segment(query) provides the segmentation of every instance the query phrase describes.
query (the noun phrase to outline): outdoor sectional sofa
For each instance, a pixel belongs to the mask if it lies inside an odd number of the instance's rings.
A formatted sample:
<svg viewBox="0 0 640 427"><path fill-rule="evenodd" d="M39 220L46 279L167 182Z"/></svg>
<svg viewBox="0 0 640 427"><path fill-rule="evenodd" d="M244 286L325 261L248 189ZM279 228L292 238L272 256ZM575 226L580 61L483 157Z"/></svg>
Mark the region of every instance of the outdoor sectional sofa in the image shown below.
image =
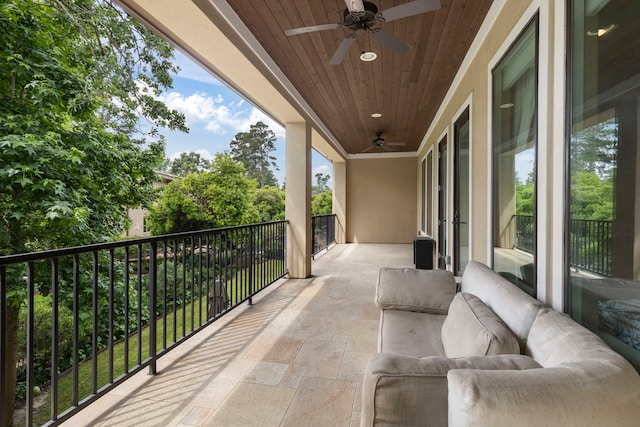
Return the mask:
<svg viewBox="0 0 640 427"><path fill-rule="evenodd" d="M631 364L607 346L600 338L565 315L545 306L481 263L469 262L458 290L453 276L450 272L407 269L380 269L375 301L381 311L378 351L368 362L363 378L361 426L403 425L454 426L631 426L640 425L640 376Z"/></svg>

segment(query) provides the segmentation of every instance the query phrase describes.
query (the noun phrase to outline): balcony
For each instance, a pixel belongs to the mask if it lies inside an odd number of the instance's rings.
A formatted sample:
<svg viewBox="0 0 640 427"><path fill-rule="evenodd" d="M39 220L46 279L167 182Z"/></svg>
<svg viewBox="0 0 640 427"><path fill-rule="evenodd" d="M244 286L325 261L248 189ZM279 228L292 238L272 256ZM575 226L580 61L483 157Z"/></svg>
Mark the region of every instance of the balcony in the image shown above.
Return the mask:
<svg viewBox="0 0 640 427"><path fill-rule="evenodd" d="M363 369L370 355L375 352L379 313L373 302L374 283L380 266L411 267L411 245L350 244L337 246L314 261L312 278L304 280L281 280L253 299L253 305L244 305L200 332L159 359L155 376L142 371L109 392L64 424L105 426L114 425L312 425L359 426L360 386Z"/></svg>
<svg viewBox="0 0 640 427"><path fill-rule="evenodd" d="M314 218L315 257L311 279L285 279L286 222L280 222L160 236L0 258L0 298L4 312L15 279L28 291L22 331L25 341L15 363L25 391L25 409L19 410L15 425L211 425L296 425L316 422L321 425L359 425L360 385L364 366L376 347L379 311L373 304L374 286L380 266L412 267L411 245L355 244L333 246L334 215ZM42 303L51 310L48 327L42 323ZM70 291L74 298L71 312L64 300ZM70 325L63 319L71 315Z"/></svg>

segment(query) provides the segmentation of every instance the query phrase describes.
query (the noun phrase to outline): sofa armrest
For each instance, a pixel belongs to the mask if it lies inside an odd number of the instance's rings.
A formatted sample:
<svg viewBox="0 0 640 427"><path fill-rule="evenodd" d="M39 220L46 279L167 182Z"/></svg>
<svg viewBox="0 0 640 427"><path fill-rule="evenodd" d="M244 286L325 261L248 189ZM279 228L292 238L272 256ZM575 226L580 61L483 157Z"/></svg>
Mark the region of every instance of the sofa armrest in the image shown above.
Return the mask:
<svg viewBox="0 0 640 427"><path fill-rule="evenodd" d="M415 358L383 353L374 355L367 364L363 378L361 426L400 425L423 425L438 426L447 425L448 412L447 407L448 396L447 373L452 369L523 369L540 368L539 364L529 357L520 355L506 355L459 358L433 357Z"/></svg>
<svg viewBox="0 0 640 427"><path fill-rule="evenodd" d="M452 272L441 270L422 270L403 268L381 268L379 273L375 297L375 303L381 309L389 309L440 314L447 314L448 308L456 292L456 282Z"/></svg>
<svg viewBox="0 0 640 427"><path fill-rule="evenodd" d="M552 425L575 426L618 426L637 425L640 415L640 377L630 365L621 369L606 362L592 361L581 361L556 367L525 371L503 371L457 370L448 372L449 402L449 426L476 426L480 425L503 426L529 426Z"/></svg>

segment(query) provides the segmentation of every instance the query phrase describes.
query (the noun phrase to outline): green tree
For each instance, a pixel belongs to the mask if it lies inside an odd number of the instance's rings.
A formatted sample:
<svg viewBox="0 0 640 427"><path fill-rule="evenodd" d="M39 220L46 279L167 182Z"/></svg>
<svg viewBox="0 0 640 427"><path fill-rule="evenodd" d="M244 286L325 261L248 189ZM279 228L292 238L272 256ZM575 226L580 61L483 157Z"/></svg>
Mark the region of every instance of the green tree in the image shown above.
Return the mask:
<svg viewBox="0 0 640 427"><path fill-rule="evenodd" d="M210 166L210 162L206 159L201 157L200 153L194 152L182 152L179 157L171 161L169 161L167 171L173 175L182 176L208 169Z"/></svg>
<svg viewBox="0 0 640 427"><path fill-rule="evenodd" d="M330 175L326 175L321 172L319 172L315 174L316 181L316 185L314 189L323 192L329 189L328 185L328 181L331 179Z"/></svg>
<svg viewBox="0 0 640 427"><path fill-rule="evenodd" d="M332 190L328 190L321 193L316 194L312 196L311 208L313 216L332 214Z"/></svg>
<svg viewBox="0 0 640 427"><path fill-rule="evenodd" d="M149 206L153 198L154 169L164 156L163 140L157 133L157 127L185 130L184 117L157 100L157 93L171 86L171 74L176 71L171 63L172 50L171 46L106 0L58 0L51 2L36 2L28 0L6 0L0 6L0 118L0 255L55 248L105 240L119 233L127 222L125 207ZM25 298L22 269L10 268L6 278L9 308L5 313L7 342L6 371L13 372L16 366L15 354L19 309ZM2 404L2 424L11 426L14 402L15 374L2 381L7 398ZM140 132L140 113L147 120L146 132ZM41 294L48 293L46 281L38 284Z"/></svg>
<svg viewBox="0 0 640 427"><path fill-rule="evenodd" d="M600 220L613 220L613 211L614 189L612 178L602 179L595 172L577 172L573 174L571 182L571 217L575 219Z"/></svg>
<svg viewBox="0 0 640 427"><path fill-rule="evenodd" d="M266 186L257 189L254 193L254 199L253 203L257 210L260 216L260 222L266 222L283 220L285 216L285 191L273 186Z"/></svg>
<svg viewBox="0 0 640 427"><path fill-rule="evenodd" d="M519 179L516 180L516 215L534 216L534 209L535 205L534 196L535 187L534 178L534 173L531 172L524 183Z"/></svg>
<svg viewBox="0 0 640 427"><path fill-rule="evenodd" d="M258 214L252 203L251 194L255 188L255 182L247 178L244 166L230 157L228 153L218 153L212 163L210 171L189 174L183 178L172 181L169 185L162 189L157 202L150 210L148 218L148 223L153 234L163 234L167 233L233 226L257 222Z"/></svg>
<svg viewBox="0 0 640 427"><path fill-rule="evenodd" d="M610 176L615 169L618 149L618 127L615 117L588 127L575 133L572 137L571 145L572 149L571 158L571 166L573 171L579 171L595 173L602 177Z"/></svg>
<svg viewBox="0 0 640 427"><path fill-rule="evenodd" d="M258 122L250 126L249 132L238 132L230 143L231 153L232 158L243 164L246 169L249 178L256 180L260 188L266 186L277 186L277 180L271 168L278 170L275 157L271 154L275 149L275 142L276 138L274 133L267 125L262 122Z"/></svg>

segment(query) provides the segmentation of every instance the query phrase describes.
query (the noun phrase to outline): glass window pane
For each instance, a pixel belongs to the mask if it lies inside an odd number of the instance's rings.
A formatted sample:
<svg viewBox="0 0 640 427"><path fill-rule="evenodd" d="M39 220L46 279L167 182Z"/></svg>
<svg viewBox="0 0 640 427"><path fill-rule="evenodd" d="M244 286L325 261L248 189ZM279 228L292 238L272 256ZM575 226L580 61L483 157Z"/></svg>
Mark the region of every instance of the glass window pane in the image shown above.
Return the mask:
<svg viewBox="0 0 640 427"><path fill-rule="evenodd" d="M455 252L455 265L454 272L461 275L470 259L470 227L469 229L470 218L470 131L469 110L467 109L458 120L454 123L455 151L455 193L453 223L454 228Z"/></svg>
<svg viewBox="0 0 640 427"><path fill-rule="evenodd" d="M529 293L535 296L535 239L536 149L537 83L537 17L528 26L493 71L493 248L493 269Z"/></svg>
<svg viewBox="0 0 640 427"><path fill-rule="evenodd" d="M573 318L597 333L612 347L640 367L640 235L640 25L640 2L617 0L572 0L571 5L570 72L571 90L570 103L571 113L569 151L570 155L567 254L570 298L569 310Z"/></svg>
<svg viewBox="0 0 640 427"><path fill-rule="evenodd" d="M433 222L433 152L429 152L427 156L426 163L426 225L425 230L428 235L433 236L433 230L432 226Z"/></svg>

